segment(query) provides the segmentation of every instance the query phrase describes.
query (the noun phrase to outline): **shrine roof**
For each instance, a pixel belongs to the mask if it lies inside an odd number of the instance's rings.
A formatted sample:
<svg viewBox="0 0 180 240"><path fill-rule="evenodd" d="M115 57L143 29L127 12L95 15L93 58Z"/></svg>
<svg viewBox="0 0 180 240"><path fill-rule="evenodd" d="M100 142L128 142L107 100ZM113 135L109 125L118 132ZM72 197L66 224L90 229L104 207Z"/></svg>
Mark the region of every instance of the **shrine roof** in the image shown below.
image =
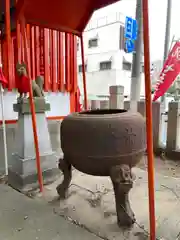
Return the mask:
<svg viewBox="0 0 180 240"><path fill-rule="evenodd" d="M18 0L16 7L16 12L18 17L23 7L24 12L27 23L29 23L43 27L69 32L79 35L84 30L94 11L119 1L120 0L50 0L52 1L46 0ZM11 0L11 4L14 4L14 0Z"/></svg>

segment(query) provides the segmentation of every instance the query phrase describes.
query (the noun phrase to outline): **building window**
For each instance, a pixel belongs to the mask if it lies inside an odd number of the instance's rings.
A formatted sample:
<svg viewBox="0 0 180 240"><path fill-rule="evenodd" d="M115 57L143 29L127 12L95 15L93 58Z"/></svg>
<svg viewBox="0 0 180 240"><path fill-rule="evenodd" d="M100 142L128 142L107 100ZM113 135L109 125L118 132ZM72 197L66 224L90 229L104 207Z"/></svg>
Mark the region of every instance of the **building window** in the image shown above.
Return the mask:
<svg viewBox="0 0 180 240"><path fill-rule="evenodd" d="M78 69L79 73L82 73L83 70L82 65L82 64L78 66ZM85 72L87 72L87 64L85 64Z"/></svg>
<svg viewBox="0 0 180 240"><path fill-rule="evenodd" d="M92 38L94 39L90 39L88 43L88 47L91 48L97 47L98 45L98 39L96 38Z"/></svg>
<svg viewBox="0 0 180 240"><path fill-rule="evenodd" d="M100 62L100 70L103 71L104 70L108 70L112 68L112 62L110 61L103 61L105 62Z"/></svg>
<svg viewBox="0 0 180 240"><path fill-rule="evenodd" d="M131 71L131 63L127 62L123 62L123 70L130 71Z"/></svg>

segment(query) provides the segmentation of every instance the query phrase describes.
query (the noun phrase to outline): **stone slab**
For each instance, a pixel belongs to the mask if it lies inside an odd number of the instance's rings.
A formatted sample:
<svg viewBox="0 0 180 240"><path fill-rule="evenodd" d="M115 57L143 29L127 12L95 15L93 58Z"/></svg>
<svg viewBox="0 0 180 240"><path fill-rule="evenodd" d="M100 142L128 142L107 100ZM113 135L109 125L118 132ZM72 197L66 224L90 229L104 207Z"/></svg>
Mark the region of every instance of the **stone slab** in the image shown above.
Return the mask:
<svg viewBox="0 0 180 240"><path fill-rule="evenodd" d="M100 109L109 109L109 100L101 100L100 103Z"/></svg>
<svg viewBox="0 0 180 240"><path fill-rule="evenodd" d="M109 89L110 96L111 94L120 95L124 95L124 86L116 85L112 86L110 86Z"/></svg>
<svg viewBox="0 0 180 240"><path fill-rule="evenodd" d="M124 97L123 95L119 95L111 94L109 100L109 105L110 109L124 109Z"/></svg>
<svg viewBox="0 0 180 240"><path fill-rule="evenodd" d="M124 109L128 111L130 110L130 101L126 101L125 99L124 104Z"/></svg>
<svg viewBox="0 0 180 240"><path fill-rule="evenodd" d="M100 100L91 100L91 109L93 110L100 109Z"/></svg>
<svg viewBox="0 0 180 240"><path fill-rule="evenodd" d="M14 172L15 172L20 175L26 176L31 175L36 172L37 167L36 164L36 158L25 158L27 159L21 158L17 153L13 153L12 156L11 165L8 167ZM58 157L52 152L51 152L48 154L40 155L41 167L42 171L53 168L57 168L58 164Z"/></svg>
<svg viewBox="0 0 180 240"><path fill-rule="evenodd" d="M24 192L25 192L38 188L39 186L37 175L37 167L36 160L35 158L31 158L23 159L17 154L13 154L12 156L11 165L9 166L8 175L8 184L19 191ZM44 183L47 184L51 183L56 180L59 175L58 163L58 159L56 155L52 152L50 152L50 153L43 156L41 154L40 158L41 164L41 168L44 180Z"/></svg>
<svg viewBox="0 0 180 240"><path fill-rule="evenodd" d="M23 99L21 102L13 104L13 108L14 112L17 112L21 114L29 114L31 113L30 102L29 104L29 99ZM42 113L46 111L50 111L50 104L45 102L45 99L43 98L34 98L34 102L35 110L36 113Z"/></svg>
<svg viewBox="0 0 180 240"><path fill-rule="evenodd" d="M34 136L32 126L32 121L31 116L30 114L26 114L24 115L20 115L18 121L16 136L15 143L16 141L16 151L18 155L22 158L34 158L35 154ZM49 154L52 150L49 133L48 127L47 120L45 116L45 113L37 113L36 115L37 133L38 137L39 147L40 156L43 155Z"/></svg>
<svg viewBox="0 0 180 240"><path fill-rule="evenodd" d="M167 151L169 151L170 152L180 148L180 137L179 133L180 125L180 115L179 117L180 111L180 103L176 102L170 102L169 105L168 117L167 128L167 140L166 145Z"/></svg>
<svg viewBox="0 0 180 240"><path fill-rule="evenodd" d="M13 188L19 191L20 192L25 193L38 189L39 187L38 177L37 172L33 174L29 175L20 175L15 172L10 168L8 172L8 184ZM42 172L43 178L43 183L44 185L53 183L56 180L60 177L60 173L58 168L49 169L46 169L46 170Z"/></svg>

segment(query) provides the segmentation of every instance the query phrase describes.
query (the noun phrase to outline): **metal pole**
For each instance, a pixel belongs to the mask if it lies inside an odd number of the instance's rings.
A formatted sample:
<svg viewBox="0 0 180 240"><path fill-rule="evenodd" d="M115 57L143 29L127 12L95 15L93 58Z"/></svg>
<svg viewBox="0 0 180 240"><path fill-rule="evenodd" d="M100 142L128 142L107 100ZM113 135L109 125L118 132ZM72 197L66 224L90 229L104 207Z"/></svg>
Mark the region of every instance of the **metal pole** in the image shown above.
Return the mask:
<svg viewBox="0 0 180 240"><path fill-rule="evenodd" d="M175 35L173 35L170 46L168 53L169 54L173 46L173 43L176 42L175 39Z"/></svg>
<svg viewBox="0 0 180 240"><path fill-rule="evenodd" d="M8 176L8 162L7 149L7 145L6 130L6 126L4 114L4 104L3 93L3 89L2 84L0 84L0 88L1 100L1 111L2 119L3 135L4 147L4 151L5 167L5 175Z"/></svg>
<svg viewBox="0 0 180 240"><path fill-rule="evenodd" d="M84 46L83 35L81 35L80 38L81 46L81 50L82 64L82 68L83 82L84 98L84 107L86 111L88 107L87 104L88 106L87 99L87 90L86 79L85 66L84 51Z"/></svg>
<svg viewBox="0 0 180 240"><path fill-rule="evenodd" d="M166 25L165 39L164 46L164 60L163 58L164 62L165 62L167 58L169 50L170 38L171 21L172 0L168 0L167 6L167 10ZM165 96L164 94L161 98L161 102L165 102Z"/></svg>
<svg viewBox="0 0 180 240"><path fill-rule="evenodd" d="M149 203L149 208L150 230L150 236L149 240L155 240L156 238L156 231L155 210L155 201L154 180L154 164L153 143L153 132L152 115L152 111L151 90L151 85L150 70L150 66L149 37L149 17L148 4L148 0L143 0L143 23L144 45L144 55L145 77L145 81L146 111L146 136L147 142L148 164L148 181Z"/></svg>
<svg viewBox="0 0 180 240"><path fill-rule="evenodd" d="M137 103L140 99L141 81L141 71L142 53L142 43L143 39L142 37L143 33L142 28L142 0L135 0L137 1L136 6L136 18L138 25L138 30L137 39L135 45L135 51L133 54L132 72L131 75L131 90L130 99L131 101L130 106L131 110L136 111L137 111Z"/></svg>

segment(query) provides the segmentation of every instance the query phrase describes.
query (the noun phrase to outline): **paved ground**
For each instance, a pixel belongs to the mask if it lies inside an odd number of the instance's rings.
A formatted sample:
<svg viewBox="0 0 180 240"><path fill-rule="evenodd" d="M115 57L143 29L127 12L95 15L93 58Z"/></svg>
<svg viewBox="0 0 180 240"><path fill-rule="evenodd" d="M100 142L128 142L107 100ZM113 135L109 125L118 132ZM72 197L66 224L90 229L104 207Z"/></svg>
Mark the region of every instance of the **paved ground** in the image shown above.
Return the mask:
<svg viewBox="0 0 180 240"><path fill-rule="evenodd" d="M6 185L2 184L0 186L0 239L3 240L61 240L79 240L83 239L90 240L98 240L98 238L87 231L77 226L70 223L70 222L55 214L50 206L48 206L42 202L41 203L35 200L33 200L15 191Z"/></svg>
<svg viewBox="0 0 180 240"><path fill-rule="evenodd" d="M66 240L81 240L79 239L94 240L102 239L109 240L147 240L149 231L148 214L148 200L147 181L146 162L145 158L140 164L141 169L137 168L134 170L137 177L130 197L133 209L136 215L137 222L132 229L127 230L118 228L116 222L116 215L113 192L111 183L108 178L91 177L83 174L77 171L73 171L73 179L72 184L69 190L70 192L69 198L63 202L56 201L56 193L55 189L58 182L45 187L45 193L43 197L39 194L31 195L34 199L31 199L13 190L2 182L0 185L0 240L30 240L34 239L41 240L57 240L61 239ZM169 161L165 159L156 159L155 163L156 173L156 205L157 235L158 239L169 240L180 240L180 178L180 164L175 162ZM81 224L81 227L76 226Z"/></svg>
<svg viewBox="0 0 180 240"><path fill-rule="evenodd" d="M84 226L84 227L102 238L110 240L144 240L148 239L149 226L148 211L148 199L147 176L147 172L138 168L137 167L134 171L137 177L132 191L130 197L133 209L135 213L137 221L133 228L127 230L118 228L116 222L116 214L112 186L109 178L103 177L94 177L83 174L75 170L73 172L73 179L72 184L69 189L69 196L67 200L60 202L56 200L56 193L55 189L58 182L45 187L45 195L42 199L42 196L38 194L36 197L40 202L45 202L54 207L54 212L59 215L73 219L76 223ZM156 191L156 219L157 239L172 240L180 240L180 204L179 200L180 196L180 180L172 177L167 177L156 173L155 189Z"/></svg>
<svg viewBox="0 0 180 240"><path fill-rule="evenodd" d="M165 176L180 178L180 161L175 161L167 159L163 154L162 157L155 157L154 160L154 165L156 172ZM138 167L144 170L147 170L147 159L145 156L143 159L142 157L140 164L139 162Z"/></svg>

